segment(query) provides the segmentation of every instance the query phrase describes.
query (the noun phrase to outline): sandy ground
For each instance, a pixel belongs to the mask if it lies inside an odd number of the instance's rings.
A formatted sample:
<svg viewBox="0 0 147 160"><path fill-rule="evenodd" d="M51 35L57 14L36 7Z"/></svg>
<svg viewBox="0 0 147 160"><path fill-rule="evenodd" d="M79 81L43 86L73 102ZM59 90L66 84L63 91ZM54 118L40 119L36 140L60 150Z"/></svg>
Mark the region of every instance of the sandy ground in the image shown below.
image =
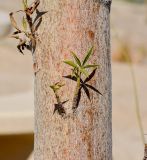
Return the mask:
<svg viewBox="0 0 147 160"><path fill-rule="evenodd" d="M28 133L33 131L33 82L32 63L32 59L30 54L28 53L24 56L17 52L15 47L15 43L9 39L0 40L0 133L18 133L24 132ZM113 150L114 160L131 160L129 159L137 160L142 159L143 155L143 146L141 140L136 116L134 100L132 83L130 71L128 65L119 63L112 63L112 80L113 86L112 90L113 94ZM146 95L145 93L147 90L147 76L146 72L147 64L137 64L134 66L136 77L137 77L138 91L140 102L140 106L144 129L147 135L147 127L146 123L147 119ZM9 11L11 8L15 9L18 5L14 5L11 0L5 0L12 3L12 5L9 9L5 3L0 2L0 6ZM117 24L117 28L119 28L119 22L115 24ZM143 34L141 30L138 35ZM126 12L124 15L128 18ZM114 6L117 11L118 13L117 7ZM125 22L129 24L129 20ZM124 26L120 26L121 29ZM19 2L18 0L14 1Z"/></svg>
<svg viewBox="0 0 147 160"><path fill-rule="evenodd" d="M112 90L113 94L113 147L114 159L119 160L128 160L132 159L137 160L141 159L143 154L143 148L140 135L136 113L133 92L132 80L130 72L130 68L126 65L113 63L112 68L113 77L112 82L113 86ZM147 119L146 113L147 114L146 100L145 91L147 87L147 84L145 83L147 79L147 75L145 73L147 65L137 65L134 67L135 73L137 78L138 92L140 103L140 107L142 120L145 133L147 133L147 127L146 123Z"/></svg>

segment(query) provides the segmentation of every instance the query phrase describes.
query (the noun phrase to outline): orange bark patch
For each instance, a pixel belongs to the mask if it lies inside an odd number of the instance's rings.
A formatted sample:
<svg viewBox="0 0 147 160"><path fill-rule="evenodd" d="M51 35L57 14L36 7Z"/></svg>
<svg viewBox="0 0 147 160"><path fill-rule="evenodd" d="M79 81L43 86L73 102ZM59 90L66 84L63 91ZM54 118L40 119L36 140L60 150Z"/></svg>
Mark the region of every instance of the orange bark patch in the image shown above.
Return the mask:
<svg viewBox="0 0 147 160"><path fill-rule="evenodd" d="M100 4L99 3L95 3L93 7L93 12L95 13L99 12L100 6Z"/></svg>
<svg viewBox="0 0 147 160"><path fill-rule="evenodd" d="M92 109L88 109L85 111L85 115L86 113L88 117L88 122L89 122L88 126L84 127L83 125L83 132L81 136L82 141L87 144L87 154L88 160L92 160L93 158L93 149L92 145L93 147L92 140L92 129L93 123L94 111Z"/></svg>
<svg viewBox="0 0 147 160"><path fill-rule="evenodd" d="M91 127L93 124L94 112L92 109L88 109L84 112L87 113L89 117L89 122Z"/></svg>
<svg viewBox="0 0 147 160"><path fill-rule="evenodd" d="M87 144L87 156L89 160L92 160L93 159L93 155L92 142L91 137L92 139L91 135L92 136L89 129L85 129L83 133L81 138L83 139L81 140Z"/></svg>
<svg viewBox="0 0 147 160"><path fill-rule="evenodd" d="M94 40L95 35L93 31L89 30L88 33L89 38L92 40Z"/></svg>
<svg viewBox="0 0 147 160"><path fill-rule="evenodd" d="M66 156L68 155L68 151L65 147L63 150L63 155Z"/></svg>

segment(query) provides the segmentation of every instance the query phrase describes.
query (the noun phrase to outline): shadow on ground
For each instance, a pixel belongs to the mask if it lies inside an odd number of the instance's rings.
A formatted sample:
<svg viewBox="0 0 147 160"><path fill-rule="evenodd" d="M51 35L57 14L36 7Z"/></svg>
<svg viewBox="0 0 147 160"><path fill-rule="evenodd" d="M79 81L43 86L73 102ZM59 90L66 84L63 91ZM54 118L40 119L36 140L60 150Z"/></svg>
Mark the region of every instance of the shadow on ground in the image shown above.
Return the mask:
<svg viewBox="0 0 147 160"><path fill-rule="evenodd" d="M23 134L19 135L0 135L0 160L26 160L29 156L33 150L34 136L33 134Z"/></svg>

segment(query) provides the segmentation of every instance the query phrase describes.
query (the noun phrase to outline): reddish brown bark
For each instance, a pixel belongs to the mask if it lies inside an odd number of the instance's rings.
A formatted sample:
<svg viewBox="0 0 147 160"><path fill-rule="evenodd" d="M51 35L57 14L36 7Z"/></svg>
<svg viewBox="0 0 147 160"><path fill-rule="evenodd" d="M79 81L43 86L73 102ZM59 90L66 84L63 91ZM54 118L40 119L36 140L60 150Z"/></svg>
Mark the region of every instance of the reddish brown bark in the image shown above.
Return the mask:
<svg viewBox="0 0 147 160"><path fill-rule="evenodd" d="M97 0L41 0L41 9L44 11L48 11L48 13L44 15L42 24L39 29L39 38L37 44L36 52L34 56L35 70L36 74L35 79L35 155L34 159L37 160L111 160L112 158L111 112L111 74L110 51L109 17L109 9L102 3L104 0L100 2ZM103 96L91 91L90 90L91 97L91 101L90 103L86 96L82 91L82 97L79 106L75 115L72 115L72 100L76 83L62 78L62 76L70 73L70 69L68 69L66 65L61 62L64 60L70 58L70 50L75 51L81 59L86 51L93 45L95 49L94 55L92 56L91 63L99 64L100 66L91 82L91 84L102 92ZM56 113L53 116L54 106L56 100L52 91L49 86L61 80L65 82L66 86L61 89L60 94L61 101L69 99L69 101L64 105L66 110L67 116L63 118L62 116Z"/></svg>

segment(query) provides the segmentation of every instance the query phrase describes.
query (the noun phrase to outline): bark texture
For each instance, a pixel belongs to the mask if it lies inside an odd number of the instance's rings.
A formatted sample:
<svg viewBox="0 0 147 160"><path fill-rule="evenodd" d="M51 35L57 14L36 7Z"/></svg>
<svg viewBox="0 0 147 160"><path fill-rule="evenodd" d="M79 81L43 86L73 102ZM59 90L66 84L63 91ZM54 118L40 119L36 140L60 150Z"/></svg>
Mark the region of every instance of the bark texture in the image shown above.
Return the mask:
<svg viewBox="0 0 147 160"><path fill-rule="evenodd" d="M111 73L110 50L109 16L109 8L104 4L105 0L42 0L39 8L43 11L48 11L43 17L43 21L38 32L39 37L38 38L36 52L34 56L34 65L36 74L35 79L35 142L34 151L35 149L34 158L36 160L112 160L112 143L111 120ZM93 63L99 64L100 66L90 83L100 91L104 95L102 96L90 90L91 98L91 103L82 91L82 97L79 106L75 115L72 115L72 101L76 84L75 82L63 79L62 76L68 75L70 72L70 67L68 68L66 64L62 63L63 60L71 58L70 51L74 51L82 58L86 51L92 46L94 46L95 50L90 62ZM53 116L54 104L57 103L53 92L49 86L61 80L66 84L59 93L61 101L69 100L64 106L66 110L67 116L63 117L56 112Z"/></svg>

